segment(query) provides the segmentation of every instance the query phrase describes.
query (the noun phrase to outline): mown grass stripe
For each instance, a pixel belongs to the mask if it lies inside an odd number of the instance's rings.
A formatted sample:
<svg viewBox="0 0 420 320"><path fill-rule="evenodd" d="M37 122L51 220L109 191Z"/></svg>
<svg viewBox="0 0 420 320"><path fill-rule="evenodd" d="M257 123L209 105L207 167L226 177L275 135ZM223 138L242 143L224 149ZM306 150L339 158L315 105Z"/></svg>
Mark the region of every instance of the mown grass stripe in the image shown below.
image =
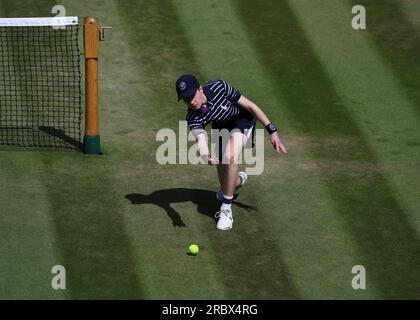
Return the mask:
<svg viewBox="0 0 420 320"><path fill-rule="evenodd" d="M197 212L197 194L193 188L199 188L200 173L193 170L188 166L163 166L157 163L155 153L159 144L155 141L156 132L163 128L171 128L178 132L178 121L185 119L185 106L176 100L175 81L181 73L192 73L199 74L197 64L175 14L175 9L171 1L129 1L115 4L122 31L121 40L133 68L123 68L136 80L135 85L126 85L131 97L136 97L137 102L127 121L136 123L132 120L142 116L145 124L138 129L139 133L130 139L131 146L125 148L132 151L126 165L118 170L118 175L125 178L130 168L136 168L126 180L121 179L118 183L126 196L131 195L135 198L144 199L138 204L133 204L126 198L125 219L131 227L131 238L142 258L142 276L147 288L148 297L154 299L199 299L226 298L223 286L214 276L217 272L212 255L206 251L207 234L201 234L195 225L202 223L202 218L208 223L209 216L204 217ZM196 259L186 255L186 249L191 242L197 242L203 250ZM185 227L173 225L174 221L185 224ZM134 25L126 21L137 21ZM190 175L196 179L188 179Z"/></svg>
<svg viewBox="0 0 420 320"><path fill-rule="evenodd" d="M413 258L420 247L420 243L416 227L417 207L411 206L414 195L405 184L407 179L401 179L400 173L395 174L392 170L388 171L383 167L388 161L409 159L418 160L418 154L413 147L402 144L400 140L409 137L419 137L418 120L412 106L371 42L365 37L365 33L358 33L351 29L349 22L352 16L349 14L352 7L340 2L330 1L325 3L325 8L301 1L289 2L313 47L315 54L325 69L325 76L331 79L333 85L350 116L348 120L354 123L363 142L359 147L364 149L369 157L381 170L369 183L368 179L351 184L346 183L350 195L353 187L370 192L369 196L356 192L357 197L337 197L349 205L354 202L353 209L353 217L362 218L354 213L368 212L370 217L364 223L371 221L370 230L372 238L368 242L365 235L359 233L362 228L354 226L348 229L354 234L361 253L372 267L376 284L386 298L407 297L418 297L419 287L415 280L418 276L419 259ZM341 57L330 48L345 49L346 53L345 57ZM418 190L418 178L413 176L409 184ZM330 15L324 15L327 5ZM373 253L377 259L372 259Z"/></svg>
<svg viewBox="0 0 420 320"><path fill-rule="evenodd" d="M375 54L379 56L383 65L387 65L388 71L394 78L394 82L399 82L399 90L401 95L410 102L408 105L411 111L405 109L406 103L403 104L404 109L401 109L400 105L395 104L395 110L408 117L413 116L420 120L420 93L418 89L420 82L420 62L418 58L418 54L420 50L420 7L417 1L392 1L386 0L382 2L368 0L360 1L347 0L350 7L359 4L364 5L368 13L367 17L369 24L366 31L369 35L369 42L376 47ZM391 96L392 92L387 94ZM397 118L397 122L401 121Z"/></svg>
<svg viewBox="0 0 420 320"><path fill-rule="evenodd" d="M401 11L407 20L407 22L411 24L415 31L419 36L420 32L420 3L414 1L404 0L398 3L401 5Z"/></svg>
<svg viewBox="0 0 420 320"><path fill-rule="evenodd" d="M39 299L52 298L59 299L67 297L67 292L53 290L51 286L52 275L51 270L54 265L63 263L61 252L57 250L56 231L50 215L53 209L48 200L48 191L43 183L44 176L40 154L34 153L30 159L25 152L2 152L0 163L0 187L2 191L0 197L0 229L1 239L0 254L2 258L0 262L0 298L5 299Z"/></svg>
<svg viewBox="0 0 420 320"><path fill-rule="evenodd" d="M243 67L247 64L247 70L259 70L258 63L254 60L252 48L247 46L246 34L243 33L228 2L223 3L211 1L203 1L192 8L189 3L182 1L173 1L176 7L176 12L182 25L193 54L199 63L200 73L204 76L199 80L203 82L213 79L222 78L234 85L238 85L244 95L248 94L244 87L253 87L252 92L258 92L257 88L270 92L271 87L266 79L254 71L244 76ZM210 239L213 253L217 261L219 271L218 276L219 281L223 282L230 298L262 298L266 297L287 298L298 297L289 269L282 256L282 252L277 243L273 242L267 237L259 238L255 235L266 233L268 228L263 222L258 222L249 230L241 229L241 223L235 223L235 232L214 232ZM241 209L236 205L237 221L241 219ZM203 15L194 15L195 10L206 13ZM226 253L232 251L229 259L225 258ZM245 206L248 202L244 200L239 202ZM219 209L214 205L214 213ZM217 180L216 172L212 176ZM206 228L204 232L213 232ZM265 219L262 214L258 219ZM249 246L241 245L248 242Z"/></svg>
<svg viewBox="0 0 420 320"><path fill-rule="evenodd" d="M56 247L56 235L54 225L50 215L53 209L48 200L48 192L43 183L42 156L39 152L0 151L0 187L2 191L0 197L0 231L1 237L0 254L2 258L0 262L0 299L44 299L49 298L60 299L68 297L66 291L54 291L51 286L52 275L51 270L53 266L63 262L61 253ZM0 17L11 17L20 16L8 2L0 2Z"/></svg>
<svg viewBox="0 0 420 320"><path fill-rule="evenodd" d="M318 126L320 131L313 138L347 140L352 143L344 145L314 147L311 151L314 158L328 160L338 160L367 161L377 167L376 159L357 124L352 118L329 76L324 69L326 62L320 60L309 39L319 39L320 34L308 34L288 3L284 2L274 4L266 2L259 2L243 8L237 1L237 7L259 54L260 58L269 69L280 90L288 92L286 98L288 111L295 113L296 126L301 130L312 132ZM401 276L400 269L401 264L405 264L414 269L417 264L406 252L415 252L419 245L416 233L406 218L405 214L396 201L381 172L372 171L356 174L350 171L338 174L333 170L319 168L336 206L336 213L347 232L353 239L353 244L358 250L358 254L354 256L354 260L369 267L375 275L370 284L374 289L364 293L358 293L359 297L366 295L376 296L414 295L416 291L412 274ZM313 9L314 3L299 3L299 8L319 23L323 18L327 23L331 23L325 11L321 12ZM346 53L346 38L326 47L340 58L340 52ZM317 117L313 118L316 123L308 126L301 112L305 112L311 115L318 111L324 115L325 121L316 122ZM390 251L402 263L394 264L389 255ZM391 236L391 230L395 231L394 236L400 240L397 248ZM356 296L350 285L347 290L348 296ZM307 103L305 109L294 108L303 102ZM323 125L327 122L332 130L324 130ZM391 279L388 283L383 283L383 278ZM326 255L331 260L337 257ZM332 273L331 277L336 277L337 273ZM406 290L405 285L412 287ZM344 255L352 253L343 252Z"/></svg>
<svg viewBox="0 0 420 320"><path fill-rule="evenodd" d="M67 282L66 296L76 299L142 298L143 294L137 275L130 244L126 234L122 215L118 206L119 194L113 189L112 176L114 165L106 155L99 157L88 157L78 153L40 152L36 169L43 173L39 181L46 193L44 201L49 205L49 219L53 226L55 238L53 241L55 248L62 260L61 264L66 268ZM31 7L31 14L35 16L43 16L50 12L53 5L50 1L35 1L25 4ZM20 16L24 10L20 7L20 3L7 3L7 16ZM98 13L98 7L92 7L87 15L81 11L73 13L82 16ZM30 158L35 153L27 153Z"/></svg>
<svg viewBox="0 0 420 320"><path fill-rule="evenodd" d="M301 205L290 203L290 198L295 199L297 186L306 175L304 171L296 170L292 174L279 169L276 163L284 163L289 168L294 161L299 161L294 154L296 150L291 149L291 155L280 159L267 144L265 155L273 163L261 177L250 177L250 185L240 191L241 199L246 204L248 199L257 204L258 212L247 217L237 207L239 225L236 230L244 235L237 235L238 241L250 243L249 248L241 248L244 256L255 256L243 265L232 260L230 270L241 270L246 269L248 274L259 272L256 278L263 284L264 274L272 278L271 284L265 285L265 289L253 284L252 279L248 280L254 295L290 298L303 296L314 297L314 292L319 291L318 296L340 296L335 283L330 282L328 274L323 275L321 270L331 270L331 262L326 259L307 261L323 251L317 244L323 243L324 239L316 238L320 233L313 228L303 226L292 217L302 216ZM244 22L238 19L237 13L238 8L227 2L202 1L193 8L183 1L177 1L177 11L197 60L203 62L200 66L202 73L208 77L223 77L234 85L238 85L243 94L259 103L273 120L277 118L286 142L294 124L293 112L286 109L287 100L284 96L288 94L288 89L279 91L268 70L277 65L263 66L258 56L258 50L250 40L246 32L247 28L259 33L257 19ZM328 200L330 196L321 178L314 174L302 189L319 196L307 200L310 210L305 216L309 225L314 222L322 231L323 226L312 219L319 209L319 215L330 220L330 225L340 231L339 221L334 221L334 204ZM336 246L329 246L331 255L339 255L344 250L352 252L345 235L335 241ZM346 276L347 270L342 268L338 271L340 280L338 287L348 287ZM236 279L233 275L225 280L235 295L234 283ZM254 259L260 261L266 271L262 272L260 267L252 267ZM269 250L270 259L263 253L256 255L249 251ZM241 3L237 5L254 11L253 5ZM218 247L224 246L222 236L217 236ZM197 6L205 15L193 15ZM262 15L267 15L267 10L259 8ZM259 239L258 234L268 234L264 239ZM289 79L284 83L296 85ZM323 280L313 278L314 273ZM318 199L324 199L324 203L319 203ZM279 270L269 272L273 267ZM299 232L307 232L304 237ZM300 182L294 184L290 179ZM246 232L247 224L250 229Z"/></svg>

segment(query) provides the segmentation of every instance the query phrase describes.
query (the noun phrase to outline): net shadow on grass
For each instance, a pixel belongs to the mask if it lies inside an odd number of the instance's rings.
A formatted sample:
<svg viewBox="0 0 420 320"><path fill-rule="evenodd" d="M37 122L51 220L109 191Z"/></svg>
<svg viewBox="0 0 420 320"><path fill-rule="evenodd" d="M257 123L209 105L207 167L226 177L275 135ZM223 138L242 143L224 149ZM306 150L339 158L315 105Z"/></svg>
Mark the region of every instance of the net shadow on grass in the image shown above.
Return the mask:
<svg viewBox="0 0 420 320"><path fill-rule="evenodd" d="M129 194L125 195L126 199L130 200L132 204L153 204L160 207L165 210L167 215L171 220L174 227L186 227L186 225L182 219L180 214L173 208L172 209L171 204L185 202L191 202L197 205L197 211L202 214L212 218L214 218L214 214L220 209L220 202L215 197L215 192L205 190L182 188L177 188L175 189L170 189L160 190L153 192L148 195L140 194ZM249 212L258 211L255 207L235 201L234 202L235 205L248 211ZM233 198L236 199L237 195Z"/></svg>

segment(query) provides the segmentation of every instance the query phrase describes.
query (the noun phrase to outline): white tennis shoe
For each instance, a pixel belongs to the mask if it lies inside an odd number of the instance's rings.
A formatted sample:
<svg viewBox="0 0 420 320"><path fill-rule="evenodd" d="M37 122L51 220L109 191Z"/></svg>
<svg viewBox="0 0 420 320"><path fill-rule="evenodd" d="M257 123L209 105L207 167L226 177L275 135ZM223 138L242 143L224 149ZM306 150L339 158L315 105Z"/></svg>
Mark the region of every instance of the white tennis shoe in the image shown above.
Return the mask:
<svg viewBox="0 0 420 320"><path fill-rule="evenodd" d="M238 171L238 175L239 177L241 182L239 187L243 186L246 182L248 177L246 173L247 172L240 171L239 173Z"/></svg>
<svg viewBox="0 0 420 320"><path fill-rule="evenodd" d="M218 221L216 227L217 229L225 231L231 229L233 224L233 219L232 210L230 209L226 209L219 211L215 214L215 218L218 218Z"/></svg>

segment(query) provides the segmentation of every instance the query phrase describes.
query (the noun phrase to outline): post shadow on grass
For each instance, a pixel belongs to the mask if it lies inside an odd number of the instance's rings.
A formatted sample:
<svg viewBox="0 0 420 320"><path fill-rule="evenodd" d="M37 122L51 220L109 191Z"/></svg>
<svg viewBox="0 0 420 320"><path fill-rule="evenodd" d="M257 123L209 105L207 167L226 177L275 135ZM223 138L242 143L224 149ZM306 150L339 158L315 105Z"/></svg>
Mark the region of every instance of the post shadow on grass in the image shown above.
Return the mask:
<svg viewBox="0 0 420 320"><path fill-rule="evenodd" d="M186 227L186 225L182 219L180 214L170 205L174 203L191 202L197 205L197 211L202 214L214 219L214 214L220 209L220 202L215 197L215 192L206 190L182 188L177 188L173 189L167 189L155 191L147 195L141 194L129 194L125 195L126 199L130 200L132 204L153 204L160 207L165 210L167 215L172 221L173 227ZM235 205L248 211L249 212L258 211L255 207L235 201L238 195L234 195L234 202Z"/></svg>
<svg viewBox="0 0 420 320"><path fill-rule="evenodd" d="M83 143L66 134L64 131L53 127L45 127L41 126L40 128L39 126L39 130L55 138L56 138L60 139L63 143L73 147L74 148L80 151L84 150L83 149Z"/></svg>
<svg viewBox="0 0 420 320"><path fill-rule="evenodd" d="M39 150L62 149L74 149L79 151L83 151L83 143L68 135L62 130L52 127L46 127L42 126L38 127L12 127L0 127L0 135L1 139L0 144L0 150L13 150L17 151L30 150Z"/></svg>

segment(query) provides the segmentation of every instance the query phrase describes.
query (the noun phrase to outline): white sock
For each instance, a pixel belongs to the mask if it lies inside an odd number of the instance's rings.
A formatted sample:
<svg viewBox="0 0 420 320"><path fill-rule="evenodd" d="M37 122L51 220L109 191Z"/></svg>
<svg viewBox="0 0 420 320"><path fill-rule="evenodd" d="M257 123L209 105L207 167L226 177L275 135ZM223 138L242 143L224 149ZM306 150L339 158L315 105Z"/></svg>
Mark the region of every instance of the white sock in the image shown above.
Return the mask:
<svg viewBox="0 0 420 320"><path fill-rule="evenodd" d="M231 210L232 200L233 200L233 196L229 196L223 195L224 200L225 200L222 204L220 209L221 211L224 210ZM225 202L229 202L230 203L225 203Z"/></svg>

